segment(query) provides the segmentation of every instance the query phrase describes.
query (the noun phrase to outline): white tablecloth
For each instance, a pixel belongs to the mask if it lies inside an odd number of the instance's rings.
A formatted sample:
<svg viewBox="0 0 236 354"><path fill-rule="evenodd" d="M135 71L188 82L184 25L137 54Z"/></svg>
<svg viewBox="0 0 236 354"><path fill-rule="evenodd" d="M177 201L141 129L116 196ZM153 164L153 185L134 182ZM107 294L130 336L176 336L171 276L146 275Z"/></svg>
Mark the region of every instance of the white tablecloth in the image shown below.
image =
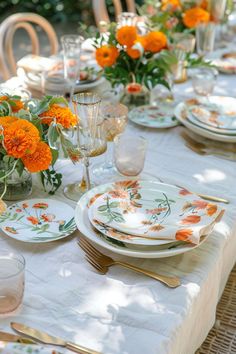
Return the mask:
<svg viewBox="0 0 236 354"><path fill-rule="evenodd" d="M180 134L183 127L160 131L143 128L130 124L128 130L134 134L141 134L148 139L149 145L145 167L145 172L158 176L164 181L180 184L192 190L230 199L230 204L225 206L226 212L222 222L217 224L214 231L203 245L195 250L179 256L157 260L125 259L136 265L165 274L175 275L181 278L182 285L175 289L169 289L157 281L114 266L105 276L97 274L84 259L84 255L77 243L78 232L66 239L46 244L27 244L13 240L1 233L0 238L0 247L12 249L23 254L26 259L26 285L23 306L14 317L0 318L0 330L10 331L10 322L14 320L46 330L50 333L98 350L105 354L193 354L203 341L214 323L216 306L235 261L236 249L236 162L221 159L213 156L200 156L191 151L185 146ZM218 87L215 92L236 96L235 76L221 76L218 81ZM62 167L65 183L79 178L82 166L72 166L69 162L65 162ZM177 94L190 93L191 83L176 86ZM36 184L32 197L47 196ZM73 204L64 198L61 192L53 197ZM113 254L117 259L122 257Z"/></svg>

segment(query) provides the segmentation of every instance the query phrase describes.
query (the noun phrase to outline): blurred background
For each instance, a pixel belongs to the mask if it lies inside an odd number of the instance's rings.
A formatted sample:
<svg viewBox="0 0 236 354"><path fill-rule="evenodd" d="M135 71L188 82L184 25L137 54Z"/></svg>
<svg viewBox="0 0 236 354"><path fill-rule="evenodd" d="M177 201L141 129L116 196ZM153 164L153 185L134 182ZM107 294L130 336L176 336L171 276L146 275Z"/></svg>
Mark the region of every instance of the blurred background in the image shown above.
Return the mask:
<svg viewBox="0 0 236 354"><path fill-rule="evenodd" d="M81 21L88 26L94 26L95 23L92 8L91 0L76 0L74 1L68 0L2 0L0 2L0 19L1 21L6 17L14 13L19 12L34 12L46 18L54 25L60 29L64 27L64 30L69 31L71 30L71 27L76 28ZM112 4L112 0L106 0L107 5L110 16L114 15L114 9ZM142 4L144 0L135 0L138 5ZM123 1L123 8L125 8L125 1ZM68 29L68 23L70 24Z"/></svg>

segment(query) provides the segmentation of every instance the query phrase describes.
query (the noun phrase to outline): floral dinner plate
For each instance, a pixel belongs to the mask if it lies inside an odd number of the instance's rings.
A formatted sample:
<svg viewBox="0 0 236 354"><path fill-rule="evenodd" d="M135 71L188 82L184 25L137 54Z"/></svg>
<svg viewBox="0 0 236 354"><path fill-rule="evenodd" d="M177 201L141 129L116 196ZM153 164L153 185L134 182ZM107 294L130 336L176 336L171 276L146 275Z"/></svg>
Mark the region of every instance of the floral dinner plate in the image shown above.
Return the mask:
<svg viewBox="0 0 236 354"><path fill-rule="evenodd" d="M0 227L5 234L12 238L25 242L39 243L44 242L48 242L60 239L70 235L77 229L74 218L74 209L65 203L52 199L32 199L30 200L20 201L8 207L7 211L0 216Z"/></svg>
<svg viewBox="0 0 236 354"><path fill-rule="evenodd" d="M133 122L139 125L152 128L169 128L178 125L178 122L174 115L174 108L169 105L160 103L158 106L145 105L143 106L136 107L129 112L128 114L128 118Z"/></svg>
<svg viewBox="0 0 236 354"><path fill-rule="evenodd" d="M210 126L205 125L205 127L200 126L194 123L189 120L189 113L187 108L184 102L180 102L176 107L175 110L175 114L177 118L185 127L194 132L204 137L214 140L224 142L235 143L236 141L236 135L224 134L220 134L214 131L206 128Z"/></svg>

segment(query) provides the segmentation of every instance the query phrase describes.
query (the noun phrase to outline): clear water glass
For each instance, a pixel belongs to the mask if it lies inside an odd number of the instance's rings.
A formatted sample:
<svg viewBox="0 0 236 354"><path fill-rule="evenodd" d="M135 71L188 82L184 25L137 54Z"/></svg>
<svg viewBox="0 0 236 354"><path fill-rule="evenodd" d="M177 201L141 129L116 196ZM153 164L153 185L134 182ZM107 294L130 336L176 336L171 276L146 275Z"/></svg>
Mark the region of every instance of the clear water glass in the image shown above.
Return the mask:
<svg viewBox="0 0 236 354"><path fill-rule="evenodd" d="M206 55L211 53L214 49L215 37L215 28L216 28L214 23L202 23L197 26L196 31L196 39L197 53L201 56L206 56Z"/></svg>
<svg viewBox="0 0 236 354"><path fill-rule="evenodd" d="M192 72L192 84L194 92L198 95L203 96L209 96L213 92L216 81L217 75L216 71L212 68L200 68L198 69L194 69Z"/></svg>
<svg viewBox="0 0 236 354"><path fill-rule="evenodd" d="M84 40L85 39L81 36L77 35L65 35L61 37L61 41L63 50L64 66L64 76L65 78L68 82L70 86L70 94L71 100L74 93L75 86L77 81L79 80L80 62L81 50L81 46Z"/></svg>
<svg viewBox="0 0 236 354"><path fill-rule="evenodd" d="M122 134L115 137L114 142L114 159L115 165L119 173L125 176L138 176L142 171L144 167L146 153L147 147L147 140L143 137L132 135Z"/></svg>
<svg viewBox="0 0 236 354"><path fill-rule="evenodd" d="M0 253L0 315L5 315L10 314L18 308L22 301L24 292L24 280L25 260L23 256L19 254L12 252L9 250L1 250Z"/></svg>
<svg viewBox="0 0 236 354"><path fill-rule="evenodd" d="M184 33L174 33L172 36L172 43L170 43L169 47L172 49L180 49L184 51L185 52L191 53L194 51L195 47L195 43L196 41L195 36L189 33Z"/></svg>

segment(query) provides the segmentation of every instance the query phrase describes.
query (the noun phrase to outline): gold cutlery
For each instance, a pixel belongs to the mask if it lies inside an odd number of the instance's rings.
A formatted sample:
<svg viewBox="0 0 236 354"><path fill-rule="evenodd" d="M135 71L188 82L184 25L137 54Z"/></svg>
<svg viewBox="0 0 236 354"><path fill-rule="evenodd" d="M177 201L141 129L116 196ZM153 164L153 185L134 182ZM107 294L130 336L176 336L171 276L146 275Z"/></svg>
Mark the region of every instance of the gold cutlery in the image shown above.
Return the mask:
<svg viewBox="0 0 236 354"><path fill-rule="evenodd" d="M212 145L208 145L204 143L198 141L191 137L184 131L180 133L182 137L185 141L190 146L194 149L195 147L196 151L198 151L202 152L204 154L211 153L218 154L222 154L222 156L227 156L225 155L227 152L236 153L236 144L229 146L227 144L218 142L219 143L212 141L210 144Z"/></svg>
<svg viewBox="0 0 236 354"><path fill-rule="evenodd" d="M22 337L22 336L17 335L1 331L0 332L0 341L9 342L27 344L36 344L36 342L30 339Z"/></svg>
<svg viewBox="0 0 236 354"><path fill-rule="evenodd" d="M135 266L125 262L117 261L105 255L99 251L88 241L84 237L80 237L78 244L86 254L86 259L96 270L102 274L105 274L108 270L109 267L115 265L119 265L132 270L140 273L155 279L159 281L172 288L177 287L181 285L179 278L175 277L164 276Z"/></svg>
<svg viewBox="0 0 236 354"><path fill-rule="evenodd" d="M52 336L44 332L25 325L20 323L12 322L11 323L11 328L20 333L30 337L31 338L32 338L36 341L49 345L59 346L64 347L68 349L77 353L84 354L102 354L90 349L88 349L77 344L65 341L57 337Z"/></svg>
<svg viewBox="0 0 236 354"><path fill-rule="evenodd" d="M199 148L186 142L185 145L190 149L200 155L214 155L219 156L226 159L234 161L236 160L236 151L234 152L235 156L235 159L234 157L229 155L230 152L228 151L221 151L214 149L210 149L205 150L201 148ZM228 152L228 156L227 154ZM232 152L231 153L232 155Z"/></svg>

